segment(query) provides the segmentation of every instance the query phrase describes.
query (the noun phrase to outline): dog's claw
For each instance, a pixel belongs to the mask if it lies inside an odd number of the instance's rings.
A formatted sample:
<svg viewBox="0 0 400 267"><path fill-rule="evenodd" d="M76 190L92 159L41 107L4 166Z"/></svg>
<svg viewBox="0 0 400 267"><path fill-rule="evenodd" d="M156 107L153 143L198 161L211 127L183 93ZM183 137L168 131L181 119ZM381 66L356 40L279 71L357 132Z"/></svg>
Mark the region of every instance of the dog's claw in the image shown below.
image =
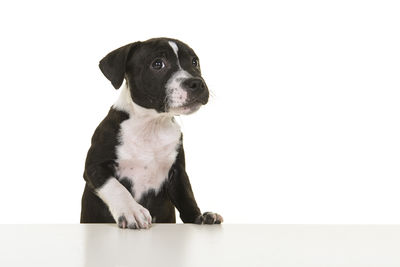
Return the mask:
<svg viewBox="0 0 400 267"><path fill-rule="evenodd" d="M197 224L221 224L223 221L223 217L220 215L216 213L210 212L204 212L204 213L196 218L194 223Z"/></svg>
<svg viewBox="0 0 400 267"><path fill-rule="evenodd" d="M117 220L116 220L119 228L126 229L126 228L131 229L146 229L150 228L151 224L151 220L152 218L150 212L146 209L140 206L135 209L127 210L121 213L119 213L123 215L116 216Z"/></svg>
<svg viewBox="0 0 400 267"><path fill-rule="evenodd" d="M118 227L123 229L126 228L127 224L127 221L125 216L123 215L119 217L118 220Z"/></svg>

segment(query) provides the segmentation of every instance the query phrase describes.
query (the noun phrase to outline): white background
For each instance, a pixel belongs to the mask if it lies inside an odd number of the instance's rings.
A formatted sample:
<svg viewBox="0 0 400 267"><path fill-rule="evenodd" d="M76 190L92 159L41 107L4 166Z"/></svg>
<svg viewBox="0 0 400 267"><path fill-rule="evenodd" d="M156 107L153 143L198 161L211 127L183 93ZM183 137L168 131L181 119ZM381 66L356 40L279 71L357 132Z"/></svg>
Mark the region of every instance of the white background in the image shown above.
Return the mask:
<svg viewBox="0 0 400 267"><path fill-rule="evenodd" d="M110 51L130 42L161 36L177 38L189 44L200 57L203 75L213 95L208 105L195 114L178 119L184 132L187 167L200 209L220 212L228 223L400 223L400 15L400 9L397 1L153 1L6 1L0 3L0 81L1 147L0 223L79 223L81 193L85 184L82 177L84 162L92 133L119 94L98 69L98 61Z"/></svg>

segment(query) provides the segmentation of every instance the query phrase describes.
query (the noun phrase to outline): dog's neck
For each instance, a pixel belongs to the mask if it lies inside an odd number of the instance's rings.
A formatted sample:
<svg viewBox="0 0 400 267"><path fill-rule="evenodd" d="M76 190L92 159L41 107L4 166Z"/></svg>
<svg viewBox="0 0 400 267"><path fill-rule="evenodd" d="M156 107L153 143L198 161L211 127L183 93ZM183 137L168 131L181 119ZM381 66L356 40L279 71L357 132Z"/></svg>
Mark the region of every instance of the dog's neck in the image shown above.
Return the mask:
<svg viewBox="0 0 400 267"><path fill-rule="evenodd" d="M130 92L130 90L127 84L126 84L121 88L121 92L116 102L113 104L113 108L118 110L123 111L129 114L131 118L134 117L143 121L157 121L172 120L174 116L172 113L158 113L155 109L151 109L145 108L133 102Z"/></svg>

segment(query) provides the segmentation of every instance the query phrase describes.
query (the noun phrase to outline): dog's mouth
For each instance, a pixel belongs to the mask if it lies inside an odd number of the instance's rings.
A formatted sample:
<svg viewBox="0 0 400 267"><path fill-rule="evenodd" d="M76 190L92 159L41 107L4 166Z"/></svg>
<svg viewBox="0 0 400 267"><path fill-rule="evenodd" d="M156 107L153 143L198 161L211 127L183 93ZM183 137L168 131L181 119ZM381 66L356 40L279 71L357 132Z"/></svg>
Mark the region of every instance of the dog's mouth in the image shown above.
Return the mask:
<svg viewBox="0 0 400 267"><path fill-rule="evenodd" d="M204 101L203 101L200 99L196 99L191 101L187 103L186 103L180 107L187 108L189 108L195 106L200 105L200 106L205 104Z"/></svg>
<svg viewBox="0 0 400 267"><path fill-rule="evenodd" d="M175 107L170 108L169 111L177 115L181 115L182 114L186 115L191 114L195 112L200 109L200 108L204 103L196 99L196 100L188 102L183 105Z"/></svg>
<svg viewBox="0 0 400 267"><path fill-rule="evenodd" d="M172 113L176 115L180 115L185 114L185 115L194 113L195 112L200 109L201 106L207 104L209 96L208 92L200 95L194 96L192 96L184 102L179 105L174 105L170 106L168 110Z"/></svg>
<svg viewBox="0 0 400 267"><path fill-rule="evenodd" d="M171 112L177 115L181 115L182 114L186 115L191 114L195 112L200 109L201 106L206 104L208 100L208 97L207 99L202 97L203 98L196 98L182 105L176 107L172 107L168 110Z"/></svg>

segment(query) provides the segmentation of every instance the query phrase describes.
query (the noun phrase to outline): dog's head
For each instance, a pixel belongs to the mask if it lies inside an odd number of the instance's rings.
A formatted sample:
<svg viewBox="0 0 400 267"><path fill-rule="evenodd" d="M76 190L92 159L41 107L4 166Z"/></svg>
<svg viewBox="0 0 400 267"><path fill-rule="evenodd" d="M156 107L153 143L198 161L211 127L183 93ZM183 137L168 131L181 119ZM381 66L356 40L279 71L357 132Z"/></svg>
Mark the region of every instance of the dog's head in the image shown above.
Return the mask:
<svg viewBox="0 0 400 267"><path fill-rule="evenodd" d="M158 112L169 112L175 114L187 114L195 112L203 105L207 103L209 95L208 89L205 82L201 76L199 59L194 52L189 46L178 40L165 38L156 38L141 42L137 42L126 45L115 50L106 55L100 62L99 66L104 75L108 78L116 89L120 88L125 78L133 102L145 108L154 109Z"/></svg>

